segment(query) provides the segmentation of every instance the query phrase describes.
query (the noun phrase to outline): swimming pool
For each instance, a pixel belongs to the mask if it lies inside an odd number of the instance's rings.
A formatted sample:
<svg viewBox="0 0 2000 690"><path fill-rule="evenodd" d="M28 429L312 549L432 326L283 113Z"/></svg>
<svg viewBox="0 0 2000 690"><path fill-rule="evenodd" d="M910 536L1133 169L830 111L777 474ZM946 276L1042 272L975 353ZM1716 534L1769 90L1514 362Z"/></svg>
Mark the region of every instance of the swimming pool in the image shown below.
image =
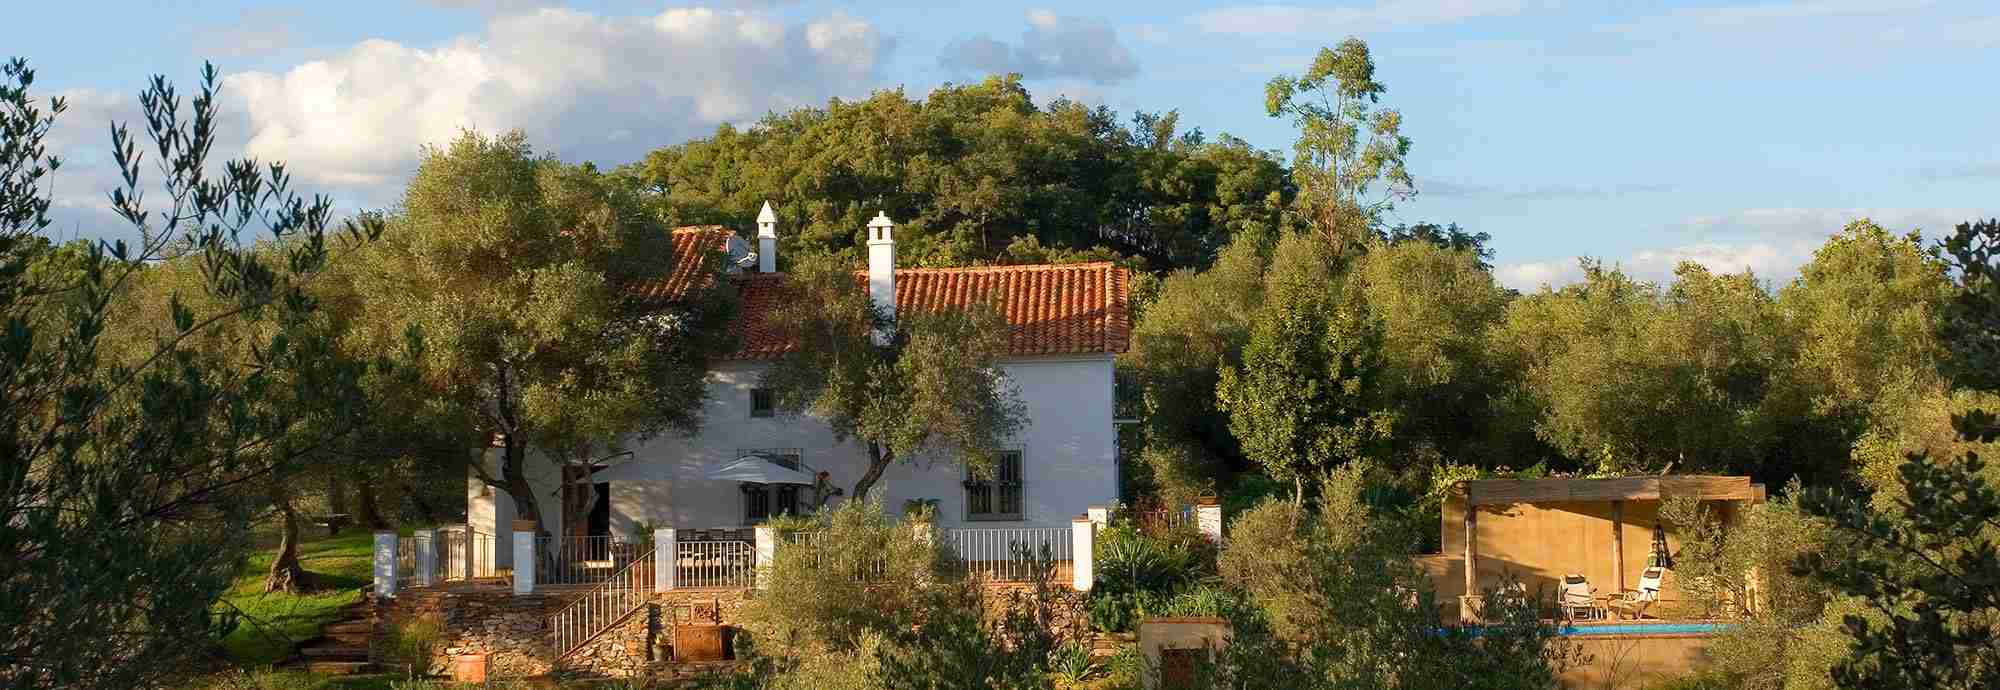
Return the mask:
<svg viewBox="0 0 2000 690"><path fill-rule="evenodd" d="M1566 626L1560 634L1567 636L1632 635L1660 634L1710 634L1730 629L1730 624L1708 623L1643 623Z"/></svg>

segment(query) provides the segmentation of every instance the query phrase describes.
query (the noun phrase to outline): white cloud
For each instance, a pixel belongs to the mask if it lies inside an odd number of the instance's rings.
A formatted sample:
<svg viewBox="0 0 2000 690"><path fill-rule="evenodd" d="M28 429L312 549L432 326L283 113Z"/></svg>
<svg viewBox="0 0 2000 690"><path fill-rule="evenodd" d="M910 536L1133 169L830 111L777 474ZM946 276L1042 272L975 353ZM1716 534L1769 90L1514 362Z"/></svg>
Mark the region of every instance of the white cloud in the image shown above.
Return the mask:
<svg viewBox="0 0 2000 690"><path fill-rule="evenodd" d="M940 62L948 68L979 73L1019 73L1028 78L1077 78L1104 85L1116 84L1137 74L1138 68L1134 56L1119 40L1117 33L1103 20L1059 15L1047 10L1032 10L1027 13L1028 28L1016 45L994 39L984 33L951 42L944 51Z"/></svg>
<svg viewBox="0 0 2000 690"><path fill-rule="evenodd" d="M549 9L491 19L482 33L428 48L370 39L333 58L301 64L281 74L254 72L231 75L226 82L250 121L249 154L290 161L305 179L344 185L398 184L412 169L421 146L449 141L464 127L496 132L519 128L539 147L567 160L628 161L651 148L706 133L718 123L750 121L766 112L822 103L827 97L865 91L886 48L882 36L867 22L839 13L806 23L787 23L762 13L697 9L669 9L655 16L606 18L569 10Z"/></svg>
<svg viewBox="0 0 2000 690"><path fill-rule="evenodd" d="M1968 219L1993 214L1993 209L1957 208L1900 208L1886 207L1826 208L1774 207L1744 209L1724 214L1692 217L1682 223L1683 228L1709 236L1738 235L1757 237L1799 236L1823 238L1837 232L1854 220L1866 218L1892 231L1903 232L1920 229L1929 232L1942 231Z"/></svg>
<svg viewBox="0 0 2000 690"><path fill-rule="evenodd" d="M1383 0L1372 7L1316 7L1280 4L1240 6L1207 11L1195 15L1189 19L1197 28L1210 33L1238 35L1304 35L1349 33L1387 29L1400 26L1450 23L1482 17L1517 15L1558 5L1552 0Z"/></svg>
<svg viewBox="0 0 2000 690"><path fill-rule="evenodd" d="M1996 210L1929 208L1751 208L1724 214L1692 217L1680 223L1678 230L1706 239L1657 249L1641 249L1622 257L1604 257L1605 264L1617 266L1634 278L1662 283L1670 282L1675 268L1682 262L1696 262L1717 273L1735 273L1749 270L1768 283L1779 286L1790 281L1826 239L1856 219L1867 218L1895 233L1921 229L1933 239L1960 222L1996 215ZM1556 287L1582 280L1583 274L1575 259L1504 263L1495 267L1495 278L1505 286L1530 292L1546 285Z"/></svg>

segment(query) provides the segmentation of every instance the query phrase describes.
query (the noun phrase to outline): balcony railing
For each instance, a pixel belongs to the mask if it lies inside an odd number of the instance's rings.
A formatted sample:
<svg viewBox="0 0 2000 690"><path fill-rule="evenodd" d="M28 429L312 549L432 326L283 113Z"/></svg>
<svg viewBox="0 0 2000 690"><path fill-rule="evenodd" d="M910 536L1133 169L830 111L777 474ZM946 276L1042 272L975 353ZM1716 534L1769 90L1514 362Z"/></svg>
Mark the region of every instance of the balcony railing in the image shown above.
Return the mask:
<svg viewBox="0 0 2000 690"><path fill-rule="evenodd" d="M1052 563L1054 572L1050 575L1058 581L1067 582L1068 571L1073 561L1072 530L1068 528L963 528L942 530L943 541L961 561L968 576L993 581L1024 582L1037 577L1038 562L1046 556Z"/></svg>
<svg viewBox="0 0 2000 690"><path fill-rule="evenodd" d="M536 537L536 563L534 580L537 585L569 585L594 584L606 580L636 559L641 549L616 537L608 536Z"/></svg>

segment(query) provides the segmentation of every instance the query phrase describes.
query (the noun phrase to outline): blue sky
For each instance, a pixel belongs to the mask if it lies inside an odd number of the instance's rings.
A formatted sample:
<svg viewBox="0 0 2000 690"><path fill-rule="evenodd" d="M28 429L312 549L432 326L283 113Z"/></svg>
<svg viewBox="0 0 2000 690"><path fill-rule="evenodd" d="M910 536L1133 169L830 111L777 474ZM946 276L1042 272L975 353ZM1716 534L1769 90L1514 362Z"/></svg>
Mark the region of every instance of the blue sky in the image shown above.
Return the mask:
<svg viewBox="0 0 2000 690"><path fill-rule="evenodd" d="M92 2L38 3L12 11L44 30L12 33L7 51L33 59L42 95L67 94L73 104L54 143L72 159L58 183L63 235L105 236L113 226L100 201L110 182L104 121L136 118L136 89L155 71L191 85L205 57L226 74L225 154L292 160L306 185L331 192L349 208L391 204L423 145L470 125L488 131L521 127L542 150L610 165L763 113L901 85L914 93L995 70L1022 72L1039 101L1061 94L1121 111L1179 109L1183 123L1284 151L1293 139L1287 123L1263 116L1261 87L1271 75L1301 71L1318 48L1355 35L1372 45L1390 106L1403 111L1421 196L1399 207L1399 220L1452 222L1493 235L1502 282L1521 288L1575 279L1575 256L1595 256L1656 280L1683 259L1786 281L1827 234L1863 214L1898 230L1938 230L2000 209L2000 4L1968 0L1737 0L1730 2L1498 0L1390 0L1313 4L1237 4L1158 1L1062 5L985 2L947 10L916 2L724 1L702 4L598 0L551 7L529 0L273 3L131 0L112 13Z"/></svg>

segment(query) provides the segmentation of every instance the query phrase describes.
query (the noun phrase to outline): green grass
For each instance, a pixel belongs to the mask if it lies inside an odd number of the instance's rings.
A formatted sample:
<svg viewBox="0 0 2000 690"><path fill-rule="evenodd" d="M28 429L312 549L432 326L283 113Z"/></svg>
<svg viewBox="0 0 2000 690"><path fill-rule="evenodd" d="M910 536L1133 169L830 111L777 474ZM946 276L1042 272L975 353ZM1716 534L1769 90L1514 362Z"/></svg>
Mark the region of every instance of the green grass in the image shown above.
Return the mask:
<svg viewBox="0 0 2000 690"><path fill-rule="evenodd" d="M360 590L371 581L372 534L364 530L351 530L340 536L302 543L299 548L301 564L317 577L317 590L307 595L269 594L263 593L264 578L275 555L275 547L253 554L223 600L249 616L222 642L229 659L244 667L266 666L291 656L293 644L316 635L321 625L333 621L341 607L360 600Z"/></svg>

